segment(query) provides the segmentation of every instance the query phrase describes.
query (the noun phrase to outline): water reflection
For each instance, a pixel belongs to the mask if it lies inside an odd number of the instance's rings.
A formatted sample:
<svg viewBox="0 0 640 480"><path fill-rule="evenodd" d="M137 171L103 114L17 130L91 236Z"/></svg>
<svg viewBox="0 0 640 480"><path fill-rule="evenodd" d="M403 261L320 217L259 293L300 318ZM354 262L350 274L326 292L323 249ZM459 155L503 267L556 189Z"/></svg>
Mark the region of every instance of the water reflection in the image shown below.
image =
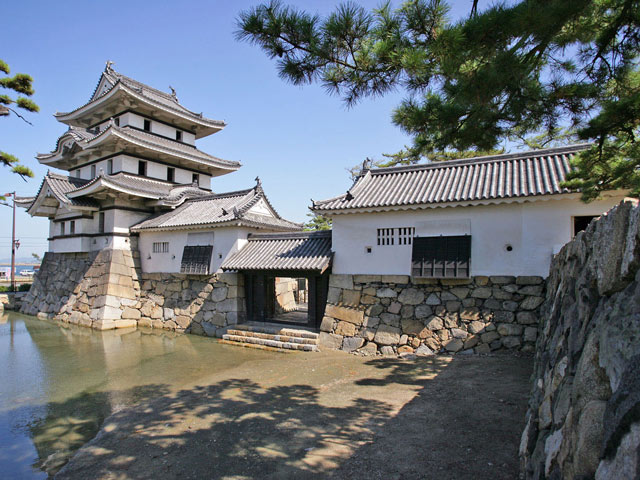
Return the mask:
<svg viewBox="0 0 640 480"><path fill-rule="evenodd" d="M130 329L101 332L71 325L58 325L15 313L0 315L0 460L0 471L9 478L46 478L46 472L54 473L62 467L71 454L97 433L106 416L123 407L154 395L163 395L205 375L264 356L264 352L252 351L219 345L212 339L159 331Z"/></svg>

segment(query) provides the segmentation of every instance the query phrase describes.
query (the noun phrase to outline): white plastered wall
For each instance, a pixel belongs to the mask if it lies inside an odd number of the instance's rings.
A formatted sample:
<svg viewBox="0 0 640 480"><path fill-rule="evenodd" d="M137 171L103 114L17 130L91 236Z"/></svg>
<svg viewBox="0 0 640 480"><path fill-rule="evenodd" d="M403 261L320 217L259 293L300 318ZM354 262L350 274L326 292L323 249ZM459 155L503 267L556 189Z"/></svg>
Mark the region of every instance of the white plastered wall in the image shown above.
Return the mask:
<svg viewBox="0 0 640 480"><path fill-rule="evenodd" d="M140 232L139 241L139 247L142 271L146 273L160 272L167 273L179 273L183 250L188 240L188 233L213 232L213 251L210 272L219 272L221 265L226 258L241 249L247 242L248 234L257 230L238 227L224 227L209 230L194 230L147 232ZM169 253L153 253L153 242L169 242Z"/></svg>
<svg viewBox="0 0 640 480"><path fill-rule="evenodd" d="M467 207L453 207L406 211L333 215L332 249L335 253L332 271L337 274L386 274L409 275L411 265L411 245L377 246L377 228L416 227L416 235L434 235L435 227L440 226L444 235L458 235L470 232L472 237L471 275L530 275L547 276L552 255L571 239L573 216L600 215L621 201L623 196L612 197L586 204L582 203L577 196L562 196L543 201ZM371 253L366 252L366 247L371 247ZM507 245L513 248L507 252Z"/></svg>

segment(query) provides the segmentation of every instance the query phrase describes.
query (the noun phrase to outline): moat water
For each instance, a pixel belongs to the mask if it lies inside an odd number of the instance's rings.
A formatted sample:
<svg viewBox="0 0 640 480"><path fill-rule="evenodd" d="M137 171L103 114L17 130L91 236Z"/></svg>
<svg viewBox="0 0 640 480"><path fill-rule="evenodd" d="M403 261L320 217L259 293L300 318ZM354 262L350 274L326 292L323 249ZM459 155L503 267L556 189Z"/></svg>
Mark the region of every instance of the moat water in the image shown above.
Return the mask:
<svg viewBox="0 0 640 480"><path fill-rule="evenodd" d="M213 373L264 357L264 352L222 345L210 338L159 331L134 329L100 332L86 328L41 321L33 317L10 312L0 316L0 478L44 478L58 471L75 451L97 434L105 418L117 410L156 395L165 394Z"/></svg>

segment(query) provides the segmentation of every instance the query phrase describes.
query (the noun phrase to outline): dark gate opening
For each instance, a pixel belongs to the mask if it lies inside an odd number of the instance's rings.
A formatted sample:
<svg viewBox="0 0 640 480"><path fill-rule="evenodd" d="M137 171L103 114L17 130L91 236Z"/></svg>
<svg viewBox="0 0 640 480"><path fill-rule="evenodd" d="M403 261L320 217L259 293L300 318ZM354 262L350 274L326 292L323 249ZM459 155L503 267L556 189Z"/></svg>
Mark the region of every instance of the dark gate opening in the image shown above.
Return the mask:
<svg viewBox="0 0 640 480"><path fill-rule="evenodd" d="M292 271L271 271L267 272L245 272L245 287L247 307L247 320L253 321L286 324L310 327L315 329L319 327L323 317L327 298L329 273Z"/></svg>

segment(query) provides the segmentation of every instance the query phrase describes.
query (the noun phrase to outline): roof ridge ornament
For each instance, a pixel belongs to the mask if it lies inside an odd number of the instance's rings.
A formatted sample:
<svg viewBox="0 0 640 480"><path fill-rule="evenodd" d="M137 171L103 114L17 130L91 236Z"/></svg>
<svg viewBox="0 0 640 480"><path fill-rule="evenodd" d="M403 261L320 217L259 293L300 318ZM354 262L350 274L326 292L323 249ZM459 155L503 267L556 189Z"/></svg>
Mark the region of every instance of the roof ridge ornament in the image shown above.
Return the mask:
<svg viewBox="0 0 640 480"><path fill-rule="evenodd" d="M260 180L259 176L256 176L255 180L256 182L256 188L261 188L262 186L261 180Z"/></svg>
<svg viewBox="0 0 640 480"><path fill-rule="evenodd" d="M116 62L110 61L112 60L107 60L106 64L105 71L109 73L113 72L112 65Z"/></svg>
<svg viewBox="0 0 640 480"><path fill-rule="evenodd" d="M178 102L177 94L175 89L170 85L169 84L169 88L171 91L171 95L176 102Z"/></svg>

